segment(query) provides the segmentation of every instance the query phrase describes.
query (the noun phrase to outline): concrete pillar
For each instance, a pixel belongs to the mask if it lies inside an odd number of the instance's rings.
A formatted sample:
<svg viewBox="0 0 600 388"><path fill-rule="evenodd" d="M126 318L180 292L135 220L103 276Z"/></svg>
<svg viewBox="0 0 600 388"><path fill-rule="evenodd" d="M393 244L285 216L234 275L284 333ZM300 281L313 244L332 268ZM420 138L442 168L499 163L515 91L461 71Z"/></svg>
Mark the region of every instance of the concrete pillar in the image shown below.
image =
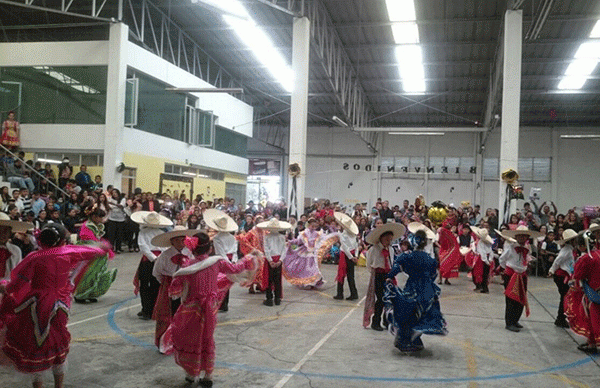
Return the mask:
<svg viewBox="0 0 600 388"><path fill-rule="evenodd" d="M121 23L115 23L110 25L109 38L109 50L107 82L106 122L105 126L103 179L104 187L108 185L112 185L116 188L121 189L121 174L116 171L116 166L122 162L124 149L123 148L124 116L125 107L127 59L128 25Z"/></svg>
<svg viewBox="0 0 600 388"><path fill-rule="evenodd" d="M293 28L292 67L294 75L294 88L291 98L291 112L290 131L289 164L298 163L301 169L301 174L297 179L296 192L298 217L304 212L304 197L306 178L306 154L307 132L308 106L308 89L309 67L310 39L310 21L305 17L293 19ZM292 186L290 181L287 198L289 199L291 194ZM290 210L292 205L290 202Z"/></svg>
<svg viewBox="0 0 600 388"><path fill-rule="evenodd" d="M558 201L558 174L559 152L559 146L560 136L559 132L556 128L552 128L552 149L551 172L551 199L556 205Z"/></svg>
<svg viewBox="0 0 600 388"><path fill-rule="evenodd" d="M522 41L522 10L508 10L505 15L503 41L503 88L501 130L500 165L500 173L506 169L511 168L518 171L519 144L520 105L521 83ZM499 221L502 222L504 215L504 204L506 197L506 184L500 180L499 189ZM509 212L514 213L516 209L516 201L512 202Z"/></svg>
<svg viewBox="0 0 600 388"><path fill-rule="evenodd" d="M473 206L478 204L484 207L483 203L483 150L481 149L482 133L475 133L474 136L474 152L476 172L473 177L473 198L472 196Z"/></svg>

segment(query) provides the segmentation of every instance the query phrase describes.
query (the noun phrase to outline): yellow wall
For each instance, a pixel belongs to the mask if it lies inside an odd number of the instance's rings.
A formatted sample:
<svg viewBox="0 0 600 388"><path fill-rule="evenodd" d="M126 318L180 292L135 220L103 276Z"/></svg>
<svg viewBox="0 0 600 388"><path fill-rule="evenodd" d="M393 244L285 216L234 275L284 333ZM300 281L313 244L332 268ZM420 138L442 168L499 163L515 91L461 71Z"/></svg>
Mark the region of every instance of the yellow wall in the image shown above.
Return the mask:
<svg viewBox="0 0 600 388"><path fill-rule="evenodd" d="M178 161L162 159L149 156L125 152L123 159L123 163L128 167L132 167L137 168L136 181L136 186L141 188L145 192L155 192L159 192L160 174L164 172L164 164L169 163L181 165ZM236 174L225 174L225 181L221 181L204 178L193 178L193 194L194 198L198 194L203 194L204 199L209 200L213 200L213 198L223 198L225 195L226 182L242 184L246 184L245 176ZM176 190L180 191L179 187L186 187L184 183L178 184L178 182L169 182L168 186L172 191Z"/></svg>

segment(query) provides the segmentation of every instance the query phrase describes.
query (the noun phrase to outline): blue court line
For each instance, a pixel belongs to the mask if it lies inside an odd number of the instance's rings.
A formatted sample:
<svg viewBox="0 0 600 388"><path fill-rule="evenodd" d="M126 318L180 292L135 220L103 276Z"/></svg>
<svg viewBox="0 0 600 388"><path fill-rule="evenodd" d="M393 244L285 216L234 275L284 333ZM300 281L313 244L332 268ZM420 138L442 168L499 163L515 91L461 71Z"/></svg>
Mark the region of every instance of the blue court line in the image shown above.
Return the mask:
<svg viewBox="0 0 600 388"><path fill-rule="evenodd" d="M308 372L294 371L283 369L271 368L224 362L216 362L215 366L221 368L234 369L260 373L284 375L304 376L316 378L340 380L375 381L388 382L431 383L447 382L445 383L459 382L482 381L510 379L557 372L578 367L593 362L596 357L589 356L580 360L570 363L554 366L539 370L497 375L472 377L442 378L433 377L429 378L380 377L366 376L329 374ZM146 342L125 333L115 322L115 313L120 307L137 298L133 297L117 303L110 309L107 318L108 323L112 330L128 342L141 347L155 351L156 349L155 345Z"/></svg>

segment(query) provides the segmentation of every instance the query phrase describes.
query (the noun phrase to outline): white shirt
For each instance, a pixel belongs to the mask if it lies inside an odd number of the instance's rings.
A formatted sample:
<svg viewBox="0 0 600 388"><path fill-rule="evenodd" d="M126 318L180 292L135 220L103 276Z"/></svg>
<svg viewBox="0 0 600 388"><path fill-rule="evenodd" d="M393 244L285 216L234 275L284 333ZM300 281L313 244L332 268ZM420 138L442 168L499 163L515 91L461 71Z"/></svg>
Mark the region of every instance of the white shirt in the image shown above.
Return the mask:
<svg viewBox="0 0 600 388"><path fill-rule="evenodd" d="M161 276L172 276L179 268L179 266L171 261L172 257L180 253L193 259L193 253L185 246L181 252L171 246L166 250L161 253L157 258L155 262L152 274L161 283Z"/></svg>
<svg viewBox="0 0 600 388"><path fill-rule="evenodd" d="M3 279L10 279L10 274L13 269L17 266L22 259L22 254L21 249L17 246L9 242L4 245L11 255L6 262L5 267L5 275Z"/></svg>
<svg viewBox="0 0 600 388"><path fill-rule="evenodd" d="M553 263L549 271L550 274L554 274L559 268L565 271L571 275L573 271L574 260L573 251L573 246L569 244L565 244L561 249L558 254Z"/></svg>
<svg viewBox="0 0 600 388"><path fill-rule="evenodd" d="M151 244L151 240L156 236L165 233L160 228L156 228L148 227L142 225L138 237L138 243L141 253L152 262L156 261L157 256L151 250L157 251L156 250L163 252L165 248L156 247Z"/></svg>
<svg viewBox="0 0 600 388"><path fill-rule="evenodd" d="M238 244L236 239L231 233L227 232L218 232L213 238L213 244L215 251L215 255L223 257L229 259L227 254L232 254L231 262L236 263L238 260L237 252L238 248Z"/></svg>
<svg viewBox="0 0 600 388"><path fill-rule="evenodd" d="M527 269L527 265L523 263L523 259L521 255L515 251L515 247L519 247L519 243L509 243L507 240L505 243L504 250L499 258L499 263L501 267L505 268L507 267L512 269L518 273L524 273ZM522 247L529 249L529 248L525 246ZM529 250L528 256L530 252Z"/></svg>
<svg viewBox="0 0 600 388"><path fill-rule="evenodd" d="M427 253L430 256L434 258L435 258L434 241L433 239L429 239L428 237L427 241L427 245L424 247L423 251Z"/></svg>
<svg viewBox="0 0 600 388"><path fill-rule="evenodd" d="M357 238L346 230L344 230L340 237L340 250L345 254L348 259L352 259L352 258L357 256L358 244ZM355 253L353 255L352 252L354 249Z"/></svg>
<svg viewBox="0 0 600 388"><path fill-rule="evenodd" d="M492 244L487 243L482 240L480 240L475 244L474 245L475 250L474 248L475 253L479 255L484 263L489 265L492 261L493 259L493 255Z"/></svg>
<svg viewBox="0 0 600 388"><path fill-rule="evenodd" d="M280 256L279 262L282 262L285 258L287 250L286 240L285 236L280 234L277 232L271 232L264 235L264 251L266 258L269 262L273 261L272 256Z"/></svg>
<svg viewBox="0 0 600 388"><path fill-rule="evenodd" d="M382 253L384 248L380 242L372 246L371 246L367 252L366 259L366 265L369 270L379 268L386 269L385 260L386 260ZM390 260L394 258L393 248L390 246L387 248L390 253ZM389 263L389 268L391 268L391 263Z"/></svg>

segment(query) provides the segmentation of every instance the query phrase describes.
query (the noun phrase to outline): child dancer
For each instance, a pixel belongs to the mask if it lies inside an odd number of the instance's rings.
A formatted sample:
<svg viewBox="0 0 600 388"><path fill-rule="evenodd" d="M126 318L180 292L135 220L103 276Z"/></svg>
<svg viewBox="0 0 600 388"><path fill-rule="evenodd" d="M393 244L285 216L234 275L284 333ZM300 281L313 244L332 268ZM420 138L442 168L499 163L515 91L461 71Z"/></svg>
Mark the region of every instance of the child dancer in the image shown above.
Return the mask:
<svg viewBox="0 0 600 388"><path fill-rule="evenodd" d="M291 228L291 224L272 218L270 221L259 223L257 227L269 232L264 235L265 263L264 265L262 287L266 292L266 300L262 303L267 306L280 305L282 297L282 264L285 260L287 249L285 234L280 233L285 232Z"/></svg>
<svg viewBox="0 0 600 388"><path fill-rule="evenodd" d="M337 293L333 298L341 301L344 297L343 294L344 278L348 278L348 284L350 291L350 295L346 300L354 300L358 299L358 295L355 283L354 274L355 265L357 261L358 245L357 237L358 231L358 227L350 217L343 213L335 212L334 216L343 229L343 231L340 236L340 255L338 265L338 271L336 279L337 285Z"/></svg>

